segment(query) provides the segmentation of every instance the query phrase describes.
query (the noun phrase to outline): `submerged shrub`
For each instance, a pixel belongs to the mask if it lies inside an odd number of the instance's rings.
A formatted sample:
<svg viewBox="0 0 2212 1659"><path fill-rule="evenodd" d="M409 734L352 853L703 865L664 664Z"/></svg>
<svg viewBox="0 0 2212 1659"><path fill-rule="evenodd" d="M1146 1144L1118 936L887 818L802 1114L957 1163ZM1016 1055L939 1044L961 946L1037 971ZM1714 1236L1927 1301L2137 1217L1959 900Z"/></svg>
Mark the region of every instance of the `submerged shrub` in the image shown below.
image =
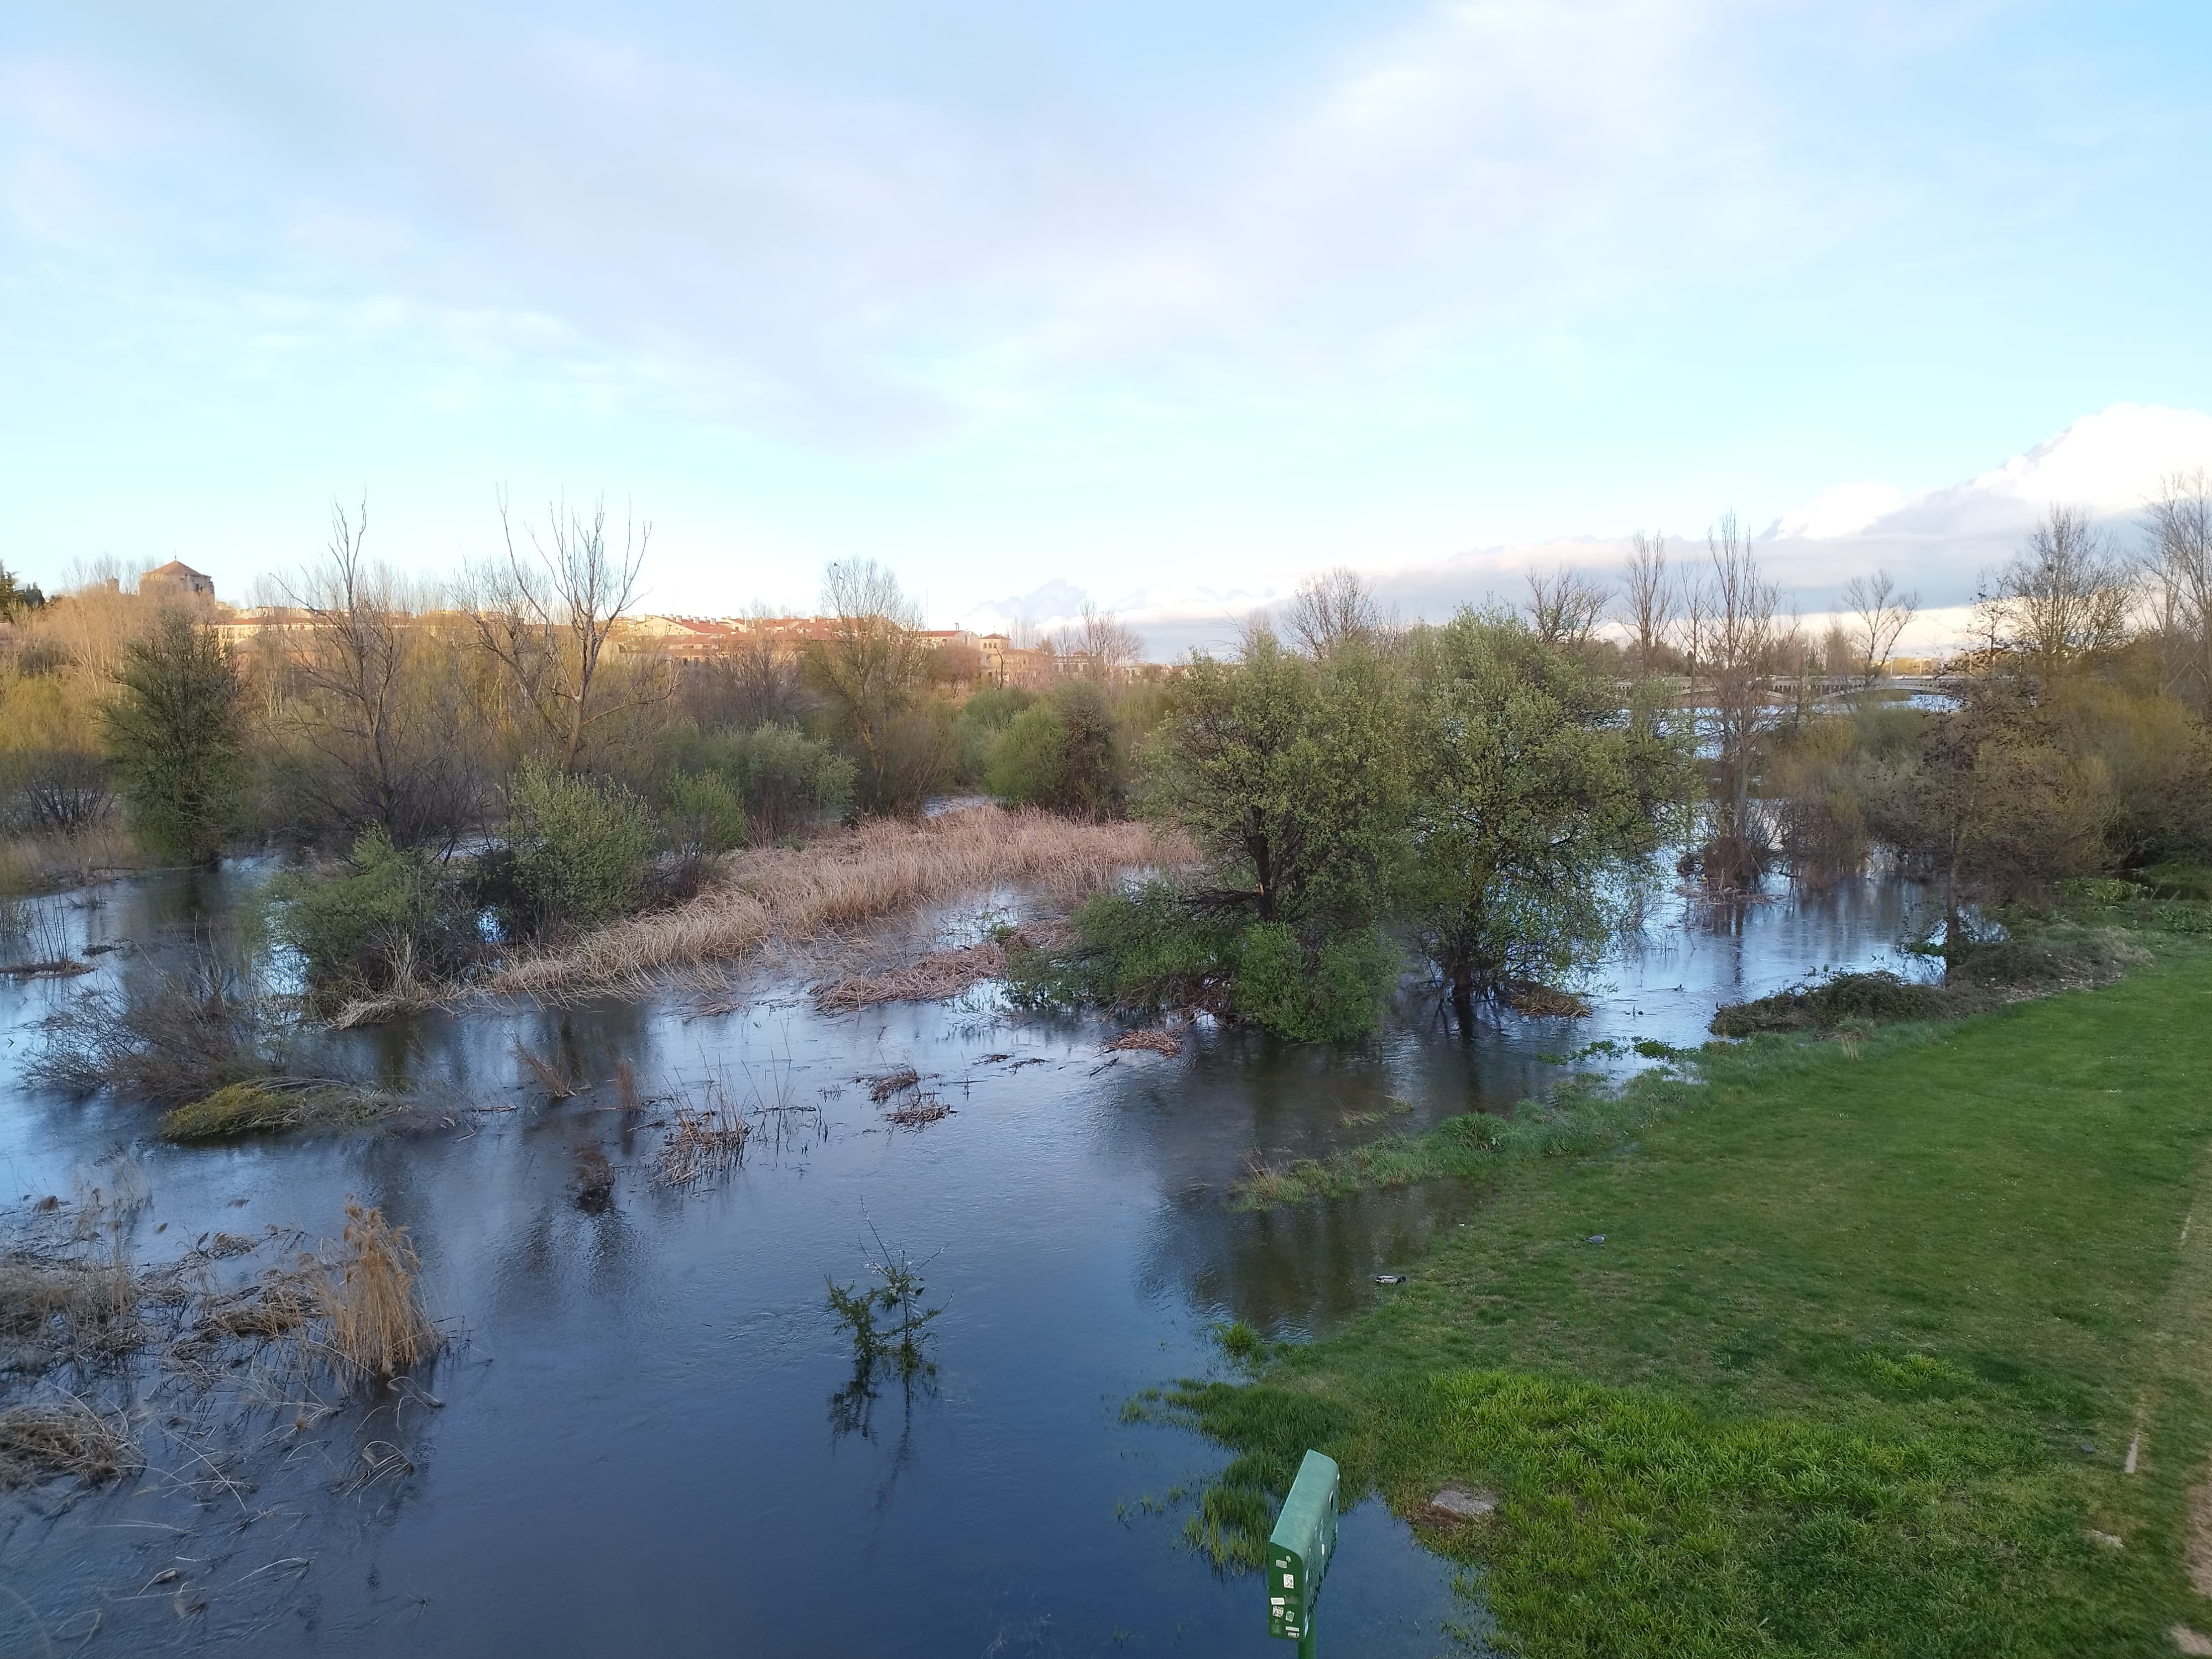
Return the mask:
<svg viewBox="0 0 2212 1659"><path fill-rule="evenodd" d="M452 977L477 954L480 938L474 910L458 880L421 849L398 849L380 827L359 836L345 872L335 875L288 874L271 884L272 921L276 935L300 952L312 1002L325 1009L349 997L384 994L427 979Z"/></svg>
<svg viewBox="0 0 2212 1659"><path fill-rule="evenodd" d="M1376 1029L1401 963L1398 952L1375 930L1326 934L1312 944L1286 922L1254 922L1210 908L1163 879L1094 896L1075 913L1076 945L1056 953L1012 946L1008 951L1008 994L1018 1006L1067 1008L1097 1006L1125 1014L1149 1014L1170 1007L1198 1006L1263 1026L1294 1041L1334 1041L1365 1035Z"/></svg>

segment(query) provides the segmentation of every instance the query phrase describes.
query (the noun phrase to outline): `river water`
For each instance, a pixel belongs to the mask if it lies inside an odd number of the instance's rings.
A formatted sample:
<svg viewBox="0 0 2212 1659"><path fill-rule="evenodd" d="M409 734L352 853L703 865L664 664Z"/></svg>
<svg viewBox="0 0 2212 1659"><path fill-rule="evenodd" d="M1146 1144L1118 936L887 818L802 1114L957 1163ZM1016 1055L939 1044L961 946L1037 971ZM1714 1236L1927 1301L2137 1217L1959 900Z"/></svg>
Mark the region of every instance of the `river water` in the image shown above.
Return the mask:
<svg viewBox="0 0 2212 1659"><path fill-rule="evenodd" d="M1255 1152L1310 1154L1472 1109L1500 1110L1561 1075L1550 1056L1600 1038L1697 1042L1716 1002L1767 993L1817 969L1891 965L1914 894L1873 877L1819 897L1778 896L1717 921L1670 898L1601 973L1587 1020L1513 1018L1467 1042L1414 1001L1378 1041L1354 1050L1293 1048L1242 1031L1199 1027L1179 1057L1102 1052L1103 1024L1006 1020L989 995L823 1017L793 979L765 975L745 1009L696 1018L678 1001L437 1016L348 1038L356 1063L410 1080L456 1109L403 1132L306 1133L210 1148L162 1145L146 1111L40 1095L21 1081L37 1019L94 978L0 988L10 1079L0 1102L0 1206L120 1184L137 1194L126 1246L141 1262L166 1259L210 1231L334 1237L350 1196L410 1229L453 1341L405 1395L317 1389L328 1418L282 1398L212 1426L170 1390L144 1399L149 1473L87 1495L64 1483L0 1498L0 1652L377 1656L1268 1654L1258 1580L1216 1575L1182 1540L1194 1494L1224 1455L1183 1429L1123 1417L1133 1395L1182 1376L1233 1375L1209 1333L1231 1319L1289 1340L1322 1332L1382 1294L1374 1273L1418 1266L1425 1241L1465 1218L1459 1190L1421 1188L1260 1216L1231 1208L1226 1191ZM1316 1623L1325 1649L1376 1657L1467 1651L1481 1609L1373 1498L1348 1513ZM604 1080L627 1058L648 1093L710 1078L799 1109L728 1177L672 1190L651 1176L659 1135L599 1090L551 1105L520 1079L517 1040ZM850 1347L825 1310L824 1279L860 1280L878 1237L924 1266L935 1376L855 1400ZM155 951L254 878L250 870L189 884L158 877L47 901L46 933ZM954 1113L919 1130L893 1127L856 1077L910 1064ZM601 1145L617 1171L612 1207L587 1214L573 1195L577 1146ZM974 903L916 923L915 939L973 921Z"/></svg>

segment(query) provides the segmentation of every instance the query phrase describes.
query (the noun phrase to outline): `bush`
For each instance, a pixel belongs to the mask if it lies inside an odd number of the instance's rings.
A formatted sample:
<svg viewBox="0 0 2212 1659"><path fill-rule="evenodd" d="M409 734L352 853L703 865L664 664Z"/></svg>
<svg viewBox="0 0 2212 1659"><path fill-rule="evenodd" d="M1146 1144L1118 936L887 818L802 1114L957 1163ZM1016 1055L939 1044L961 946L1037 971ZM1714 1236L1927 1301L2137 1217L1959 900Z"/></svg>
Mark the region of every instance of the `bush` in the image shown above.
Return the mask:
<svg viewBox="0 0 2212 1659"><path fill-rule="evenodd" d="M739 790L733 781L720 773L677 773L671 779L666 790L667 807L663 819L670 838L679 854L693 858L708 856L744 845L747 831L747 818Z"/></svg>
<svg viewBox="0 0 2212 1659"><path fill-rule="evenodd" d="M719 732L699 741L692 750L688 769L714 774L734 786L746 820L748 838L755 844L772 844L812 834L825 817L842 817L853 799L855 773L853 763L826 745L786 725L765 724L749 731Z"/></svg>
<svg viewBox="0 0 2212 1659"><path fill-rule="evenodd" d="M1151 1014L1166 1007L1194 1006L1229 1012L1237 921L1196 914L1170 882L1152 881L1131 892L1103 891L1085 902L1073 917L1079 943L1068 951L1053 953L1008 945L1008 995L1018 1006L1069 1009L1094 1005L1123 1014Z"/></svg>
<svg viewBox="0 0 2212 1659"><path fill-rule="evenodd" d="M507 832L514 894L526 914L521 919L527 931L539 933L560 927L586 928L605 924L635 910L641 902L657 836L646 803L628 788L606 780L567 775L547 764L530 763L516 773L510 787L510 817Z"/></svg>
<svg viewBox="0 0 2212 1659"><path fill-rule="evenodd" d="M1097 684L1079 680L1063 686L1012 717L993 744L984 780L992 793L1012 805L1032 805L1094 822L1123 814L1127 806L1129 764L1109 696Z"/></svg>
<svg viewBox="0 0 2212 1659"><path fill-rule="evenodd" d="M325 1008L352 996L380 994L422 979L452 977L477 955L480 939L474 910L457 883L422 851L397 849L382 829L371 829L356 838L347 873L336 876L287 875L271 884L272 919L276 935L300 952L312 1002Z"/></svg>
<svg viewBox="0 0 2212 1659"><path fill-rule="evenodd" d="M1796 987L1762 999L1718 1007L1709 1029L1719 1036L1744 1037L1756 1033L1832 1030L1848 1021L1884 1024L1940 1018L1950 1010L1950 1000L1941 987L1905 981L1892 972L1839 974L1814 985Z"/></svg>
<svg viewBox="0 0 2212 1659"><path fill-rule="evenodd" d="M1401 958L1373 929L1329 936L1310 945L1287 923L1253 923L1239 935L1235 953L1234 1005L1237 1016L1297 1042L1341 1041L1369 1035L1379 1025L1389 990L1400 970Z"/></svg>
<svg viewBox="0 0 2212 1659"><path fill-rule="evenodd" d="M1151 1014L1170 1007L1199 1007L1260 1025L1294 1041L1332 1041L1366 1035L1376 1028L1400 957L1377 933L1345 933L1308 944L1286 923L1253 923L1195 906L1170 883L1154 880L1132 893L1109 892L1092 897L1075 915L1079 944L1060 953L1009 949L1008 995L1020 1006L1066 1008L1096 1006L1124 1014Z"/></svg>

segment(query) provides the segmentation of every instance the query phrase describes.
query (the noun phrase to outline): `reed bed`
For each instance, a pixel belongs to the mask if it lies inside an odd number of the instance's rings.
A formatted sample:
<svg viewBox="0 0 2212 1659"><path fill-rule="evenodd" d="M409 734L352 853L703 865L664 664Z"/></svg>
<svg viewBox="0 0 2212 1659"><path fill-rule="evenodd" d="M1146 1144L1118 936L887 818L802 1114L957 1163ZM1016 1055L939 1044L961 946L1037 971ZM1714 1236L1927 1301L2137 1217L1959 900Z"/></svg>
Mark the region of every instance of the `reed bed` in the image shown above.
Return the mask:
<svg viewBox="0 0 2212 1659"><path fill-rule="evenodd" d="M984 806L957 810L921 822L873 820L799 849L768 848L744 852L727 860L721 884L676 908L625 920L586 935L567 948L518 959L493 976L491 991L551 1000L644 989L656 975L729 961L757 951L775 939L795 943L917 904L1005 884L1042 888L1060 902L1073 903L1134 868L1180 865L1191 858L1187 846L1136 823L1081 823L1037 811Z"/></svg>
<svg viewBox="0 0 2212 1659"><path fill-rule="evenodd" d="M744 1114L732 1091L720 1076L709 1076L695 1087L684 1090L671 1114L671 1128L659 1152L655 1170L662 1183L673 1187L689 1186L741 1166L754 1126Z"/></svg>

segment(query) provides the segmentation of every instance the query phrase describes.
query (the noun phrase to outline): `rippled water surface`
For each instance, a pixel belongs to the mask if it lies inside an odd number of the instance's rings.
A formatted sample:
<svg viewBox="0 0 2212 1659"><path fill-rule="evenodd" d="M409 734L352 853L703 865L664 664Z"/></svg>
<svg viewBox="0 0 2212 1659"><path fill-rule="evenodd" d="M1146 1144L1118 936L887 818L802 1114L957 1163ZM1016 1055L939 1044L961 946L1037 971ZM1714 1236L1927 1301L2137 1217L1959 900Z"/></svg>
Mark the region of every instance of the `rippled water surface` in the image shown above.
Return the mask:
<svg viewBox="0 0 2212 1659"><path fill-rule="evenodd" d="M1822 898L1759 904L1718 925L1666 914L1601 977L1589 1020L1505 1020L1468 1043L1413 1003L1384 1038L1358 1052L1292 1048L1243 1033L1200 1029L1180 1057L1102 1053L1102 1025L1005 1022L988 998L824 1018L787 981L738 1013L693 1018L677 1005L444 1015L347 1038L352 1059L472 1111L399 1133L313 1134L186 1150L150 1138L150 1114L29 1092L20 1076L40 1016L96 979L0 988L11 1079L0 1106L0 1202L144 1182L126 1246L141 1262L167 1259L210 1231L334 1236L349 1195L410 1228L455 1340L406 1398L367 1392L325 1419L283 1397L216 1421L173 1389L145 1398L149 1474L89 1496L59 1485L0 1498L0 1651L451 1656L781 1653L978 1655L1271 1652L1257 1580L1216 1577L1181 1539L1192 1492L1224 1458L1183 1430L1123 1419L1137 1392L1185 1375L1226 1374L1208 1329L1239 1318L1278 1338L1318 1333L1380 1295L1373 1273L1418 1262L1425 1240L1465 1216L1457 1189L1416 1189L1261 1216L1231 1209L1224 1191L1255 1152L1309 1153L1472 1109L1502 1109L1559 1074L1543 1057L1601 1037L1698 1042L1715 1003L1777 989L1812 968L1879 963L1905 924L1906 890L1875 878ZM659 1111L625 1116L605 1088L552 1106L519 1081L518 1039L604 1080L627 1058L649 1092L712 1076L803 1108L726 1180L674 1192L651 1179ZM1347 1516L1316 1627L1334 1652L1413 1656L1459 1650L1446 1627L1480 1618L1401 1523L1370 1499ZM851 1352L824 1311L824 1278L860 1279L872 1232L926 1262L938 1372L925 1386L853 1399ZM186 884L157 878L48 902L72 939L158 950L252 876ZM855 1077L911 1064L955 1112L918 1131L891 1127ZM601 1145L618 1172L611 1209L586 1214L573 1196L575 1150Z"/></svg>

